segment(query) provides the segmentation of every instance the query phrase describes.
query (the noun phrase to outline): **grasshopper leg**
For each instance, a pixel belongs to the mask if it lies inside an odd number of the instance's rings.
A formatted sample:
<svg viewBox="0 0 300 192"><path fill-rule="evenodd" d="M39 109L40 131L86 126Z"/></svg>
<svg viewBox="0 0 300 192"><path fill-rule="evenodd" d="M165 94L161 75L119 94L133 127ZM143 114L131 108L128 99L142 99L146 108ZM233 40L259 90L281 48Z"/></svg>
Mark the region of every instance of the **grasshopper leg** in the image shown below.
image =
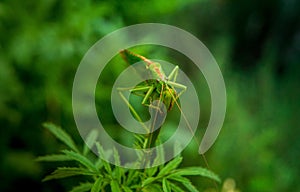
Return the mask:
<svg viewBox="0 0 300 192"><path fill-rule="evenodd" d="M176 82L177 77L179 68L178 66L175 66L173 70L171 72L168 77L168 80L171 81Z"/></svg>

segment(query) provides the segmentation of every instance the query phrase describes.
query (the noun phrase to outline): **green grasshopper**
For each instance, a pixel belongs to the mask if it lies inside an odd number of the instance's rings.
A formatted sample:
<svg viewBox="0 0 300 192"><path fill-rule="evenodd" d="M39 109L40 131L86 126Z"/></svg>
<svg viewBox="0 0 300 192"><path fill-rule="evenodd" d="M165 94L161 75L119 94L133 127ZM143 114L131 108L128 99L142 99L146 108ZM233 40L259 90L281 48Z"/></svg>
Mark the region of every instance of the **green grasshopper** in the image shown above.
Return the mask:
<svg viewBox="0 0 300 192"><path fill-rule="evenodd" d="M130 93L139 96L143 98L141 104L150 108L155 109L158 114L161 110L159 103L156 105L152 105L151 103L156 100L163 103L169 112L173 107L175 103L181 112L181 108L178 103L178 98L185 92L187 88L186 86L176 82L177 77L178 75L179 67L175 66L174 68L168 76L164 72L160 63L152 61L143 56L134 53L125 49L121 51L120 50L120 54L127 63L131 65L138 62L143 62L148 73L150 73L154 79L150 79L143 82L132 88L118 88L119 93L124 102L127 104L131 111L134 115L141 123L143 126L143 123L140 117L133 107L121 92L126 91L130 91ZM152 131L146 136L146 140L145 144L142 148L150 148L154 147L158 136L161 128L159 128L153 132ZM209 169L209 165L204 154L202 154L205 163L207 168ZM214 182L216 189L218 189L216 182ZM177 94L175 88L180 90ZM191 128L187 121L188 127Z"/></svg>
<svg viewBox="0 0 300 192"><path fill-rule="evenodd" d="M179 108L179 105L177 101L181 94L185 92L187 88L186 86L178 83L176 83L179 68L177 65L168 76L164 72L160 63L152 61L148 59L143 56L139 55L125 49L121 51L120 50L120 54L127 63L131 65L138 62L143 62L148 73L150 73L153 79L149 79L145 81L133 88L118 88L119 93L121 97L128 106L136 118L141 122L142 122L140 117L133 107L126 99L122 93L122 91L130 91L130 93L139 96L143 98L141 104L156 110L158 116L161 111L160 105L153 105L152 102L156 100L163 103L168 111L172 109L175 103ZM154 147L156 141L159 134L160 128L153 132L151 131L146 137L147 141L144 147ZM180 90L177 94L175 88Z"/></svg>

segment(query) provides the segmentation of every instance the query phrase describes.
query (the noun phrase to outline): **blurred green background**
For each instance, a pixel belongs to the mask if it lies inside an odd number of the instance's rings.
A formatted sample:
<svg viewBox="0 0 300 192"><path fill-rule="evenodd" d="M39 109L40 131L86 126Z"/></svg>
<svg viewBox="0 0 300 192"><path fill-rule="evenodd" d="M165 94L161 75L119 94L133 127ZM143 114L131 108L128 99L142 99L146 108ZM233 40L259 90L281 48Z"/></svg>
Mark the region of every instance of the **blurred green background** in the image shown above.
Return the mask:
<svg viewBox="0 0 300 192"><path fill-rule="evenodd" d="M223 128L216 143L206 154L211 169L223 179L233 178L241 191L300 191L299 177L300 173L300 125L299 121L300 107L300 1L294 0L253 1L221 0L178 0L172 1L152 0L130 1L54 0L32 1L4 0L0 2L0 122L1 126L0 143L0 191L67 191L76 179L41 183L44 174L51 172L55 165L41 164L34 161L36 156L56 152L63 147L40 125L47 120L60 125L75 137L76 143L83 143L76 129L72 113L71 102L72 84L76 69L85 53L95 42L105 35L121 27L137 23L156 22L174 25L190 32L203 42L215 57L223 73L227 90L227 113ZM209 119L210 111L210 95L204 79L199 71L195 73L195 68L181 55L171 53L161 48L148 52L163 59L178 63L185 72L190 75L200 94L201 116L200 130L197 136L200 139ZM197 153L197 145L193 142L184 152L184 165L204 165L203 161ZM120 67L113 65L101 77L104 82L111 82L124 67L125 63L119 63ZM104 105L99 102L98 110L108 111L102 117L112 128L116 129L109 104ZM106 89L97 91L97 101L108 101L110 93ZM194 180L200 189L204 188L198 178ZM141 53L147 56L147 49Z"/></svg>

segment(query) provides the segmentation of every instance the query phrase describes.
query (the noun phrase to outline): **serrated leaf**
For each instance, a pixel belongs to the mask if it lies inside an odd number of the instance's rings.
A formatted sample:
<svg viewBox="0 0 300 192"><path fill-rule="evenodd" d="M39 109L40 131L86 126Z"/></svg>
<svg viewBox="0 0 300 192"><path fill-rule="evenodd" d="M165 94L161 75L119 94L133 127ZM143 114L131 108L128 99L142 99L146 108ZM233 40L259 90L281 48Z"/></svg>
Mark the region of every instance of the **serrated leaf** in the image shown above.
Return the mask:
<svg viewBox="0 0 300 192"><path fill-rule="evenodd" d="M194 185L190 182L188 183L183 183L183 184L189 191L194 192L199 192Z"/></svg>
<svg viewBox="0 0 300 192"><path fill-rule="evenodd" d="M90 191L91 187L92 189L93 184L88 182L84 183L81 183L80 185L73 187L71 191L69 192L83 192Z"/></svg>
<svg viewBox="0 0 300 192"><path fill-rule="evenodd" d="M124 192L134 192L127 186L122 185L122 188Z"/></svg>
<svg viewBox="0 0 300 192"><path fill-rule="evenodd" d="M126 181L126 185L131 186L131 183L134 183L135 179L139 177L139 172L133 169L130 169L128 172L127 180Z"/></svg>
<svg viewBox="0 0 300 192"><path fill-rule="evenodd" d="M91 192L99 192L101 190L102 186L102 182L103 178L102 177L98 177L95 182L91 189Z"/></svg>
<svg viewBox="0 0 300 192"><path fill-rule="evenodd" d="M84 156L80 154L73 151L63 150L62 152L66 154L69 157L76 161L77 161L86 167L90 170L98 172L97 171L97 170L93 163L88 159Z"/></svg>
<svg viewBox="0 0 300 192"><path fill-rule="evenodd" d="M88 135L86 139L84 140L86 141L83 149L83 155L86 155L92 147L93 147L98 136L98 131L95 129L93 129Z"/></svg>
<svg viewBox="0 0 300 192"><path fill-rule="evenodd" d="M42 125L46 128L54 135L60 140L73 150L77 152L79 152L79 151L76 146L74 142L68 133L65 132L61 127L57 126L52 123L45 123Z"/></svg>
<svg viewBox="0 0 300 192"><path fill-rule="evenodd" d="M167 164L166 166L162 168L158 175L158 176L162 176L168 174L172 171L177 168L182 161L183 158L181 156L177 156L177 157L173 159L173 160L168 163Z"/></svg>
<svg viewBox="0 0 300 192"><path fill-rule="evenodd" d="M169 183L166 178L163 178L162 182L163 190L165 192L171 192L171 191Z"/></svg>
<svg viewBox="0 0 300 192"><path fill-rule="evenodd" d="M171 179L180 183L186 182L189 180L186 180L186 178L179 175L176 175L172 174L166 177L169 179Z"/></svg>
<svg viewBox="0 0 300 192"><path fill-rule="evenodd" d="M111 175L112 175L112 171L109 163L108 163L104 160L102 160L103 165L106 171ZM96 143L96 145L98 152L100 156L99 158L101 158L101 156L104 157L105 155L105 153L103 149L99 143Z"/></svg>
<svg viewBox="0 0 300 192"><path fill-rule="evenodd" d="M158 155L157 156L154 161L157 162L155 161L160 162L156 164L161 164L159 167L159 168L161 171L164 167L164 163L162 162L165 162L165 155L164 148L162 147L158 147L157 152Z"/></svg>
<svg viewBox="0 0 300 192"><path fill-rule="evenodd" d="M64 178L73 176L78 175L93 175L97 174L95 173L83 168L73 167L59 167L53 172L49 175L45 177L42 181L48 181L48 180Z"/></svg>
<svg viewBox="0 0 300 192"><path fill-rule="evenodd" d="M111 180L110 184L111 186L111 191L114 192L121 192L121 190L117 181L115 180Z"/></svg>
<svg viewBox="0 0 300 192"><path fill-rule="evenodd" d="M171 182L169 182L171 189L175 192L185 192L185 191L175 184Z"/></svg>
<svg viewBox="0 0 300 192"><path fill-rule="evenodd" d="M153 165L161 165L156 168L159 168L160 170L163 169L165 160L164 154L164 150L163 147L158 147L157 150L157 155L154 160L153 163Z"/></svg>
<svg viewBox="0 0 300 192"><path fill-rule="evenodd" d="M114 157L115 165L119 165L120 167L120 157L118 152L116 148L113 148L113 153Z"/></svg>
<svg viewBox="0 0 300 192"><path fill-rule="evenodd" d="M73 159L64 154L51 154L53 155L48 155L37 157L36 160L37 161L51 162L56 161L69 161L73 160Z"/></svg>
<svg viewBox="0 0 300 192"><path fill-rule="evenodd" d="M120 167L120 157L118 152L116 148L113 148L113 152L114 156L115 164L114 172L119 183L121 183L121 179L123 175L124 171L124 169Z"/></svg>
<svg viewBox="0 0 300 192"><path fill-rule="evenodd" d="M96 170L100 170L103 166L102 159L100 158L98 158L97 162L96 160L95 167L98 169Z"/></svg>
<svg viewBox="0 0 300 192"><path fill-rule="evenodd" d="M156 167L147 168L146 171L146 173L148 177L151 177L157 172L158 166L154 166Z"/></svg>
<svg viewBox="0 0 300 192"><path fill-rule="evenodd" d="M180 183L186 187L189 191L194 192L198 192L198 191L193 185L190 180L186 178L179 175L171 175L173 176L169 176L168 178L176 181Z"/></svg>
<svg viewBox="0 0 300 192"><path fill-rule="evenodd" d="M142 187L144 187L144 186L148 185L158 179L159 178L153 177L148 177L147 179L142 182Z"/></svg>
<svg viewBox="0 0 300 192"><path fill-rule="evenodd" d="M148 185L142 188L142 192L162 192L162 187L160 185L156 184L152 184Z"/></svg>
<svg viewBox="0 0 300 192"><path fill-rule="evenodd" d="M214 180L218 182L221 182L220 178L216 174L209 170L201 167L186 167L188 168L184 168L176 170L172 175L189 176L194 176L196 175L206 177Z"/></svg>

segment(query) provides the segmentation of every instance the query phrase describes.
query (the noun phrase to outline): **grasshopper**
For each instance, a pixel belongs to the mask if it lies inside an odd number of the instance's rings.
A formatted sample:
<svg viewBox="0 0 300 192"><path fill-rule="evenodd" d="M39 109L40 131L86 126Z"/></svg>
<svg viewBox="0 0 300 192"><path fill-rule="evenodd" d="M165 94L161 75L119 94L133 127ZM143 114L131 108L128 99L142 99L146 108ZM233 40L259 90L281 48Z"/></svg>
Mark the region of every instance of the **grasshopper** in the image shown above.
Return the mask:
<svg viewBox="0 0 300 192"><path fill-rule="evenodd" d="M187 88L186 86L176 82L177 77L179 68L180 67L176 66L174 68L168 76L165 73L160 63L152 61L143 56L134 53L128 50L124 49L120 53L122 57L128 64L132 65L138 62L143 62L147 71L151 74L154 79L150 79L145 81L133 88L118 88L119 93L124 102L127 104L131 111L138 120L142 123L142 121L140 117L131 104L127 100L122 93L122 91L128 91L132 94L142 97L142 105L155 109L159 114L161 110L160 104L156 105L150 104L156 100L163 103L169 112L173 108L174 104L178 107L181 112L182 112L177 100L186 90ZM152 132L152 131L146 136L146 140L144 148L150 148L154 147L158 136L160 131L160 128ZM203 159L207 168L210 169L208 163L204 154L202 154ZM213 182L217 191L218 189L216 182ZM177 94L175 88L180 90Z"/></svg>
<svg viewBox="0 0 300 192"><path fill-rule="evenodd" d="M118 88L119 93L121 97L128 106L136 118L141 122L141 119L133 107L126 99L122 93L122 91L130 91L130 93L139 96L143 98L141 104L150 108L157 110L158 114L161 113L161 109L159 104L163 103L168 111L172 110L174 103L180 108L177 101L181 94L185 92L187 88L186 86L176 82L178 74L179 67L175 66L171 73L167 76L162 68L161 64L157 62L152 61L143 56L134 53L125 49L120 51L120 54L125 61L131 65L137 62L142 62L145 66L145 70L150 73L153 79L149 79L145 81L133 88ZM160 128L149 133L147 137L147 141L144 147L150 148L155 146L155 142L159 134ZM158 101L159 103L158 105L152 105L153 101ZM175 88L180 90L177 94Z"/></svg>

